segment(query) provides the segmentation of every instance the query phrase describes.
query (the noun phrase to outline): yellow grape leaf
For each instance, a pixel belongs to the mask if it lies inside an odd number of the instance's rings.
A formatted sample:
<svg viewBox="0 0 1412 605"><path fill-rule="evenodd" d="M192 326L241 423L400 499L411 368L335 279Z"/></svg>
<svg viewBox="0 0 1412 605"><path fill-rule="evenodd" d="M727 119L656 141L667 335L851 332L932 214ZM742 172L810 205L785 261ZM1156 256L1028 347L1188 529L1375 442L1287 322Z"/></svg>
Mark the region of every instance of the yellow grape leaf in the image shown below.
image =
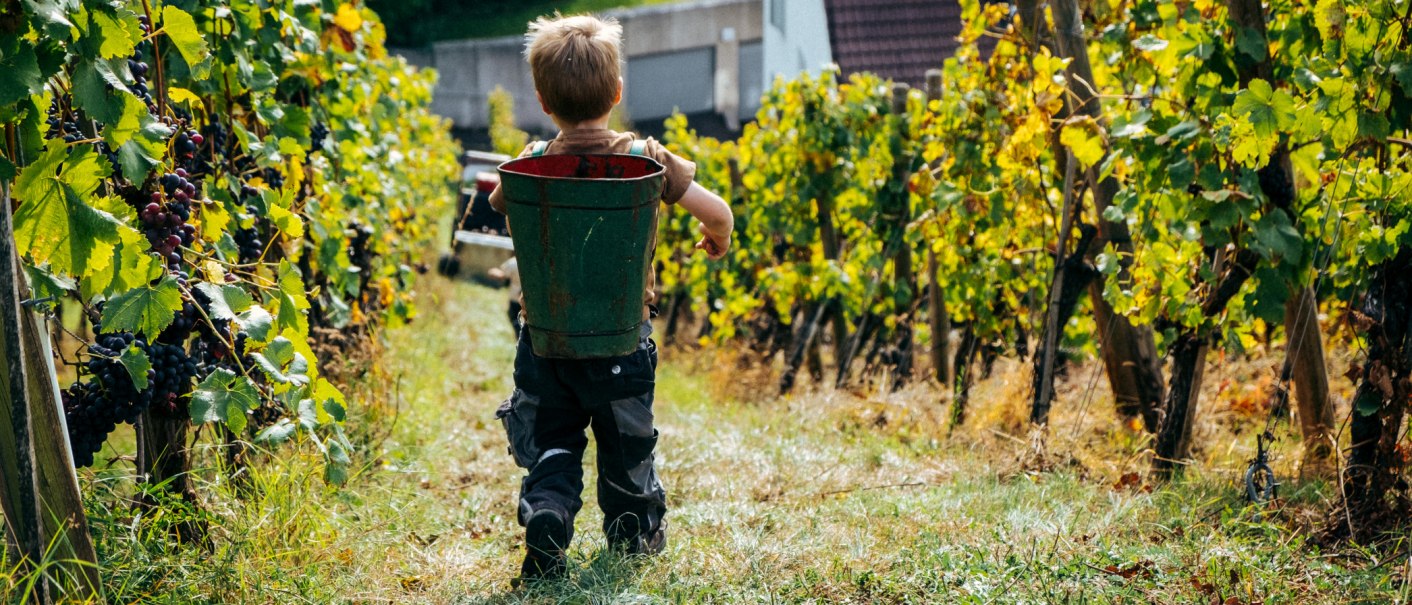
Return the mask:
<svg viewBox="0 0 1412 605"><path fill-rule="evenodd" d="M177 87L168 88L168 100L174 103L184 104L190 107L200 106L202 102L201 98L190 90Z"/></svg>
<svg viewBox="0 0 1412 605"><path fill-rule="evenodd" d="M357 10L351 4L345 3L340 5L334 18L335 25L352 34L362 28L363 19Z"/></svg>
<svg viewBox="0 0 1412 605"><path fill-rule="evenodd" d="M200 232L203 239L213 243L219 240L231 221L231 216L220 203L208 203L200 205Z"/></svg>
<svg viewBox="0 0 1412 605"><path fill-rule="evenodd" d="M1103 158L1105 151L1103 136L1099 125L1091 118L1086 116L1082 119L1071 121L1064 126L1060 138L1061 143L1069 148L1085 169L1097 163Z"/></svg>
<svg viewBox="0 0 1412 605"><path fill-rule="evenodd" d="M201 267L207 281L218 284L225 283L225 272L222 266L217 262L213 260L207 260L202 262Z"/></svg>

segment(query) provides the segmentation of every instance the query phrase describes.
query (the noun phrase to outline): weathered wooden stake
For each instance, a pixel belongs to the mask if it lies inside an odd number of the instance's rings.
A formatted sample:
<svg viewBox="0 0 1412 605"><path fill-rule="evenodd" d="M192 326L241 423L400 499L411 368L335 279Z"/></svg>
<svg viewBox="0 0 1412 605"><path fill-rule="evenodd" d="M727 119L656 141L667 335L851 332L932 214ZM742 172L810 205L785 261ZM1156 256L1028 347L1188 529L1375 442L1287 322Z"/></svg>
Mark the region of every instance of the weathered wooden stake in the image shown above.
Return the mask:
<svg viewBox="0 0 1412 605"><path fill-rule="evenodd" d="M0 184L0 347L6 355L0 370L0 392L4 405L0 407L0 459L0 497L5 518L7 545L21 559L25 573L43 572L44 579L38 583L30 602L49 603L68 596L84 600L100 593L96 558L78 490L47 333L37 316L21 304L29 295L13 239L8 190Z"/></svg>
<svg viewBox="0 0 1412 605"><path fill-rule="evenodd" d="M912 292L906 299L898 299L896 309L911 309L913 299L917 295L912 262L912 248L906 244L906 231L911 221L910 190L904 185L895 195L887 211L896 212L893 236L897 245L893 260L894 272L894 292ZM892 89L891 109L896 121L898 131L893 134L896 139L896 148L904 151L894 157L893 176L894 181L904 183L911 178L911 158L906 155L904 147L904 137L908 122L906 110L910 87L904 83L894 83ZM911 313L906 313L898 320L896 330L899 355L892 387L896 389L911 379L913 355L913 335Z"/></svg>
<svg viewBox="0 0 1412 605"><path fill-rule="evenodd" d="M927 269L929 278L928 295L928 305L930 326L932 335L931 356L935 379L943 385L951 385L953 378L950 360L949 341L951 329L950 317L945 307L942 280L940 276L938 260L930 242L925 242L927 250ZM926 73L926 97L929 102L939 100L942 94L942 72L938 69L929 69Z"/></svg>

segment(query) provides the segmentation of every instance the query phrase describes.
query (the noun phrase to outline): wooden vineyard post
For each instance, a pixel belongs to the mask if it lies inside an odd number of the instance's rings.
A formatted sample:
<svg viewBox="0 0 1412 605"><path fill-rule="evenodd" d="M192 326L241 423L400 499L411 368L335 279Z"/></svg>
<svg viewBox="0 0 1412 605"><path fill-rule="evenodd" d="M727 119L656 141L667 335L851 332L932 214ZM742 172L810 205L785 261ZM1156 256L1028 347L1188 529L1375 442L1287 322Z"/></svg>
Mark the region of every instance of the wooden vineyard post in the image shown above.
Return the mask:
<svg viewBox="0 0 1412 605"><path fill-rule="evenodd" d="M36 315L21 304L29 296L12 234L8 191L0 185L0 348L4 348L5 362L0 371L4 405L0 407L0 456L0 499L3 503L8 548L19 557L24 574L42 571L43 577L30 597L33 603L51 603L62 597L89 598L100 593L96 557L79 493L47 334Z"/></svg>
<svg viewBox="0 0 1412 605"><path fill-rule="evenodd" d="M935 379L943 385L950 385L953 379L949 357L949 340L951 329L950 317L945 308L942 284L937 257L930 241L924 241L927 250L928 294L928 303L930 327L932 336L930 352L933 366ZM925 89L927 102L940 100L942 93L942 72L938 69L930 69L926 71Z"/></svg>
<svg viewBox="0 0 1412 605"><path fill-rule="evenodd" d="M908 126L907 103L910 87L904 83L894 83L892 87L891 109L895 119L894 148L898 150L893 159L894 163L890 194L893 198L883 211L884 220L890 218L895 221L890 241L897 245L893 256L895 311L902 313L897 323L895 338L898 352L892 386L897 389L911 378L913 357L912 302L916 296L911 247L907 243L907 230L911 221L910 202L910 191L907 185L911 175L911 158L906 154L905 139ZM902 297L901 292L910 292L908 296ZM896 213L891 218L887 213Z"/></svg>
<svg viewBox="0 0 1412 605"><path fill-rule="evenodd" d="M1031 414L1031 422L1037 425L1045 425L1053 396L1053 373L1061 329L1060 318L1061 296L1063 292L1068 236L1073 227L1073 220L1075 212L1074 187L1076 165L1071 153L1066 152L1064 184L1060 225L1057 237L1053 275L1038 361L1035 371L1038 381L1034 389ZM1076 250L1076 255L1083 252Z"/></svg>
<svg viewBox="0 0 1412 605"><path fill-rule="evenodd" d="M1287 365L1290 371L1282 372L1280 389L1289 378L1294 382L1305 452L1303 469L1313 468L1324 471L1336 452L1331 439L1335 429L1334 414L1330 398L1326 363L1318 315L1318 301L1313 284L1290 283L1290 298L1285 302L1284 324L1287 340ZM1261 185L1271 203L1287 213L1294 223L1299 219L1293 208L1296 197L1296 181L1287 145L1279 143L1274 151L1268 164L1257 171ZM1265 8L1259 0L1228 0L1228 13L1241 32L1250 32L1264 48L1268 48ZM1253 63L1237 61L1237 74L1243 86L1248 86L1252 79L1274 80L1269 50L1263 58Z"/></svg>
<svg viewBox="0 0 1412 605"><path fill-rule="evenodd" d="M1101 353L1119 410L1126 415L1140 412L1148 429L1155 431L1158 418L1157 410L1166 396L1160 361L1156 353L1155 336L1150 326L1134 326L1124 317L1116 313L1102 295L1104 283L1096 279L1089 287ZM1050 4L1055 26L1053 32L1048 28L1041 4L1034 0L1021 0L1018 4L1023 36L1035 48L1053 38L1051 47L1059 57L1072 59L1068 69L1071 85L1063 107L1054 118L1061 122L1073 114L1086 115L1101 124L1105 123L1098 92L1088 84L1095 81L1089 59L1077 0L1057 0ZM1112 242L1121 259L1118 279L1126 281L1134 249L1126 222L1098 220L1098 239L1087 251L1101 249L1106 242ZM1105 161L1101 159L1083 172L1099 216L1111 205L1119 187L1113 176L1102 178L1098 169ZM1050 132L1050 147L1058 157L1062 148L1057 129Z"/></svg>

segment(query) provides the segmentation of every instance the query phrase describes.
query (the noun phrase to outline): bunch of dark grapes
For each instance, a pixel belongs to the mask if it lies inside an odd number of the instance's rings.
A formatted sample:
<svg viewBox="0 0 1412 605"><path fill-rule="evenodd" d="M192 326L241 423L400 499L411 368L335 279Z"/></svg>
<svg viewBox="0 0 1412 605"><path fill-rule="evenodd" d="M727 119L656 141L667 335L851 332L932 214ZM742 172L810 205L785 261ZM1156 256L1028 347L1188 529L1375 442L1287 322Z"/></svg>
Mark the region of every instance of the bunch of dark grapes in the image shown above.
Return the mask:
<svg viewBox="0 0 1412 605"><path fill-rule="evenodd" d="M232 343L237 351L244 351L247 336L242 332L232 333L229 320L213 318L209 298L200 290L192 290L197 305L205 312L207 317L212 317L212 322L197 322L195 331L199 336L193 349L193 355L197 360L203 376L215 367L223 367L229 369L233 367L233 357L227 343Z"/></svg>
<svg viewBox="0 0 1412 605"><path fill-rule="evenodd" d="M149 113L155 114L158 110L150 91L147 77L150 65L144 61L144 50L150 48L150 42L145 41L137 45L132 55L127 59L127 65L133 77L134 83L129 90L147 106ZM140 24L140 28L145 38L150 32L150 22L145 14L138 17Z"/></svg>
<svg viewBox="0 0 1412 605"><path fill-rule="evenodd" d="M283 408L277 403L266 401L261 404L250 411L248 416L250 430L257 432L278 422L284 415Z"/></svg>
<svg viewBox="0 0 1412 605"><path fill-rule="evenodd" d="M144 232L153 249L160 253L168 266L179 266L181 259L178 249L182 246L190 246L195 240L195 227L186 223L191 217L191 202L198 194L195 184L186 180L186 170L178 168L175 173L164 174L159 180L162 191L152 191L149 202L140 210L140 217L144 225Z"/></svg>
<svg viewBox="0 0 1412 605"><path fill-rule="evenodd" d="M204 136L196 130L180 130L175 138L174 146L178 159L184 161L189 161L194 158L197 151L204 142Z"/></svg>
<svg viewBox="0 0 1412 605"><path fill-rule="evenodd" d="M73 143L84 138L76 122L70 120L66 120L58 99L57 94L48 109L46 123L48 127L45 134L46 139L62 138L66 143Z"/></svg>
<svg viewBox="0 0 1412 605"><path fill-rule="evenodd" d="M156 106L147 83L147 76L150 67L144 60L144 53L140 50L135 50L133 55L127 59L127 65L133 77L133 85L129 87L131 92L146 105L151 113L156 113Z"/></svg>
<svg viewBox="0 0 1412 605"><path fill-rule="evenodd" d="M369 269L371 264L373 255L369 245L371 239L375 231L370 227L355 221L350 226L352 234L349 240L348 252L350 263L365 270Z"/></svg>
<svg viewBox="0 0 1412 605"><path fill-rule="evenodd" d="M226 147L229 140L228 133L223 124L217 122L204 126L201 131L203 141L209 141L212 154L228 155L230 150Z"/></svg>
<svg viewBox="0 0 1412 605"><path fill-rule="evenodd" d="M94 460L94 456L101 448L108 434L116 428L118 421L111 412L116 408L97 382L76 382L61 393L68 434L75 466L80 467L92 466Z"/></svg>
<svg viewBox="0 0 1412 605"><path fill-rule="evenodd" d="M184 342L191 334L199 324L198 310L195 304L188 300L183 300L183 308L175 314L172 322L161 334L158 338L159 342L171 344L179 344ZM178 273L178 280L185 289L185 273Z"/></svg>
<svg viewBox="0 0 1412 605"><path fill-rule="evenodd" d="M158 376L153 370L148 372L149 389L138 390L130 374L117 358L130 346L146 347L146 343L128 333L101 334L89 349L93 356L82 366L91 377L87 382L77 381L62 393L63 406L75 465L79 467L90 466L93 462L93 455L100 450L107 436L119 423L132 422L150 405L153 398L149 383Z"/></svg>
<svg viewBox="0 0 1412 605"><path fill-rule="evenodd" d="M311 152L318 152L323 150L324 143L329 131L325 123L320 122L315 124L311 130L311 147L310 145Z"/></svg>
<svg viewBox="0 0 1412 605"><path fill-rule="evenodd" d="M284 183L284 178L282 174L278 169L272 167L270 168L265 168L262 175L265 181L273 189L281 189Z"/></svg>
<svg viewBox="0 0 1412 605"><path fill-rule="evenodd" d="M1273 162L1258 170L1257 175L1261 189L1275 206L1283 208L1289 208L1295 199L1295 191L1291 182L1284 171Z"/></svg>
<svg viewBox="0 0 1412 605"><path fill-rule="evenodd" d="M148 347L145 341L128 333L113 333L99 336L94 344L89 347L92 356L85 366L89 374L95 377L105 393L114 404L113 409L114 417L117 421L134 422L139 414L151 404L151 389L138 390L128 371L118 359L126 349L135 344L144 350ZM149 382L155 378L155 373L149 370L147 378Z"/></svg>
<svg viewBox="0 0 1412 605"><path fill-rule="evenodd" d="M248 185L244 185L241 191L241 201L247 201L245 208L247 212L255 218L250 228L240 228L235 231L233 238L239 250L239 259L241 263L248 263L260 259L263 255L266 243L261 237L262 220L257 207L248 202L259 196L259 191Z"/></svg>
<svg viewBox="0 0 1412 605"><path fill-rule="evenodd" d="M188 356L182 346L170 344L154 344L147 348L148 358L152 365L154 377L151 384L151 401L154 410L170 416L176 416L182 413L183 396L191 390L193 379L197 376L198 364L196 360Z"/></svg>

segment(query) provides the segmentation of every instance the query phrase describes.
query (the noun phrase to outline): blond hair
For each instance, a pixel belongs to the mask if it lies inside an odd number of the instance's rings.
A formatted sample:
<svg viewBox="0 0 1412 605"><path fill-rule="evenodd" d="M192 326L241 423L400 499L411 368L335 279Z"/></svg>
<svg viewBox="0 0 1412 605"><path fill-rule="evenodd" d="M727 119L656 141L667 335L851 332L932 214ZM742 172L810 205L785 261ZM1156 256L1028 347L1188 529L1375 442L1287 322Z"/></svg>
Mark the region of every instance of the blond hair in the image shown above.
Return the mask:
<svg viewBox="0 0 1412 605"><path fill-rule="evenodd" d="M609 113L618 98L620 82L620 50L622 27L612 18L602 20L589 15L563 16L556 12L553 17L542 16L528 25L525 53L530 64L535 87L549 111L565 121L576 123L601 117Z"/></svg>

